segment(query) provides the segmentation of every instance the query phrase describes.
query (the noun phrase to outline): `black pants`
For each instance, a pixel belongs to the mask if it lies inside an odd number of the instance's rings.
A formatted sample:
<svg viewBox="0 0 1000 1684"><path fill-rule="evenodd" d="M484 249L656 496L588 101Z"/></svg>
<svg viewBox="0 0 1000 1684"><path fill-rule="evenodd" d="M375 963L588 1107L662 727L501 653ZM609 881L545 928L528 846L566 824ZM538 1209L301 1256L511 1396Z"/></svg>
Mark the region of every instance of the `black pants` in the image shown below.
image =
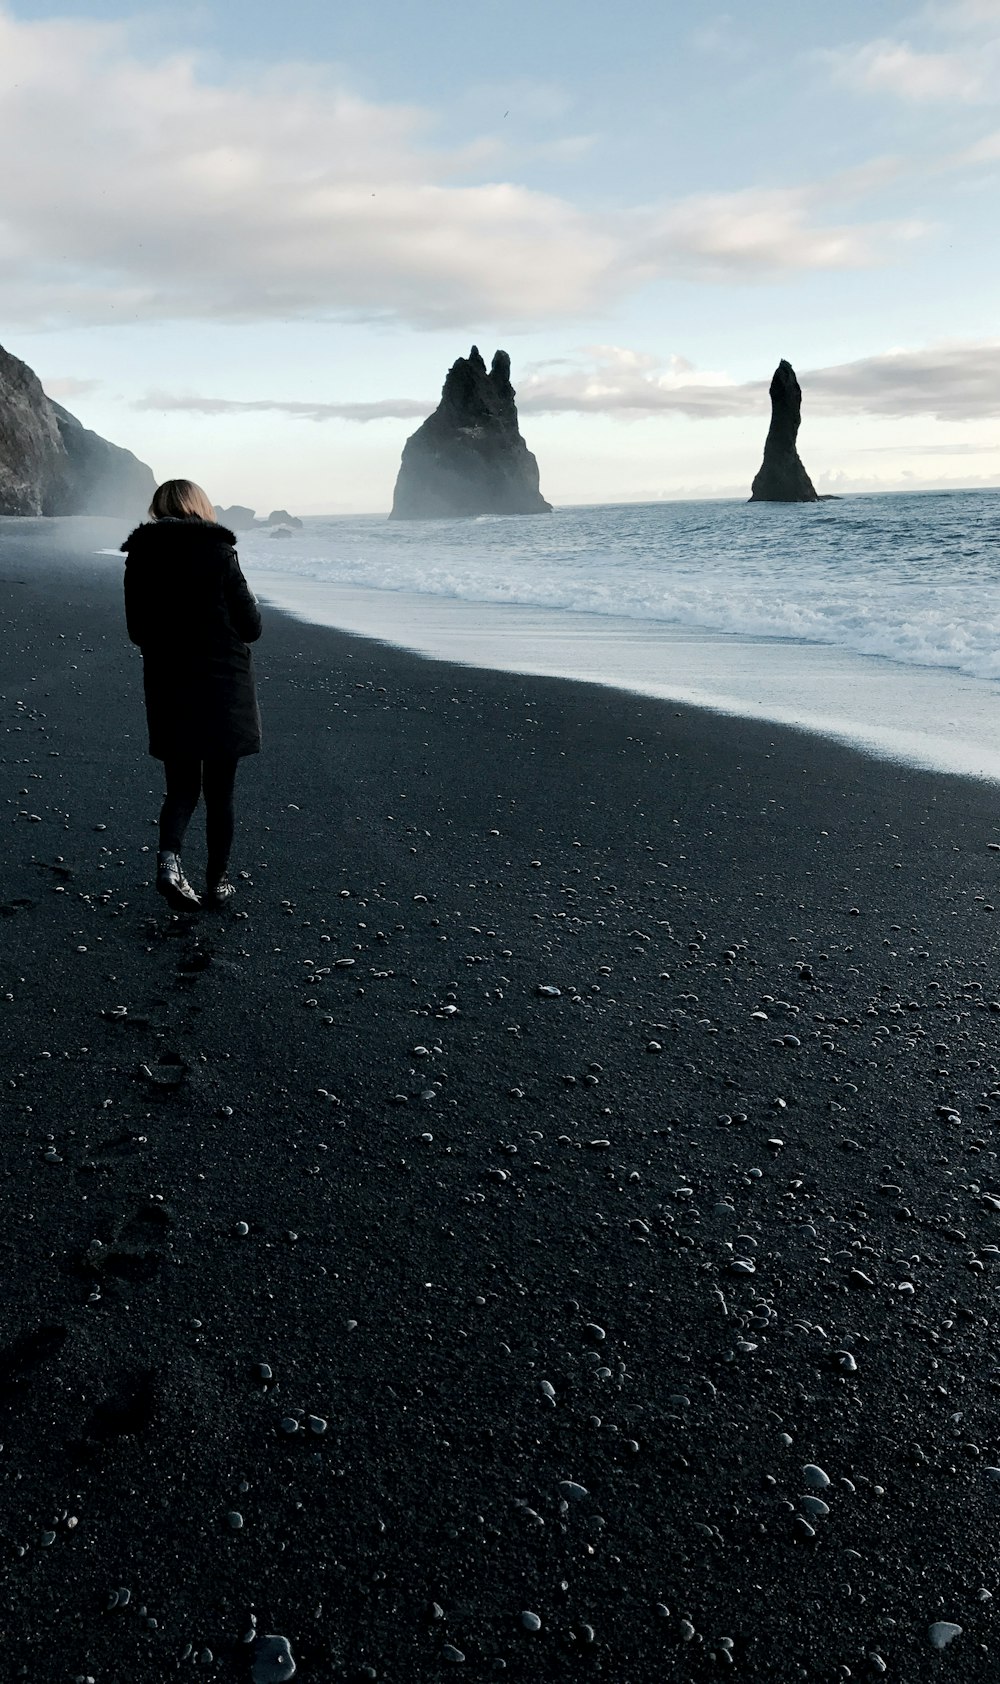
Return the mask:
<svg viewBox="0 0 1000 1684"><path fill-rule="evenodd" d="M234 757L217 757L201 761L196 758L178 757L165 760L166 794L159 819L159 846L161 851L180 852L188 825L202 793L204 797L206 814L207 866L206 875L210 883L218 881L224 874L228 864L234 833L234 789L238 760Z"/></svg>

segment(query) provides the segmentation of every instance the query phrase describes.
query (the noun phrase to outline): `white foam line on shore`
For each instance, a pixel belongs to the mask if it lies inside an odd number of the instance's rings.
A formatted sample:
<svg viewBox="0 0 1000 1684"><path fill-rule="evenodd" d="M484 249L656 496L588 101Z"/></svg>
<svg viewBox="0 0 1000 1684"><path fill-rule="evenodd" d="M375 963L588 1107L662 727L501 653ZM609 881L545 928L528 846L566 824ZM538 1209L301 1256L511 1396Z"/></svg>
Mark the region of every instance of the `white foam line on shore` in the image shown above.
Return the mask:
<svg viewBox="0 0 1000 1684"><path fill-rule="evenodd" d="M672 700L732 716L766 720L832 738L883 759L1000 783L1000 684L933 668L920 668L793 639L738 637L720 632L516 605L494 605L335 585L251 569L254 587L264 600L304 620L371 638L424 656L491 669L591 682L663 700Z"/></svg>

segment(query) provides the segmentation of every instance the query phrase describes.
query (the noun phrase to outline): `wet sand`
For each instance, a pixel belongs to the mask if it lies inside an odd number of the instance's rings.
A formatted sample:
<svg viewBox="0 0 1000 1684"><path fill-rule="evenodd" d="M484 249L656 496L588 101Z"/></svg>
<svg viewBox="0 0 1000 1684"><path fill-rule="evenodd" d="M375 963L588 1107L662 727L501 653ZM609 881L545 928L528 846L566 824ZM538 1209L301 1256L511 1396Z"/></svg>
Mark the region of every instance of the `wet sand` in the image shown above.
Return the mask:
<svg viewBox="0 0 1000 1684"><path fill-rule="evenodd" d="M146 1682L185 1672L239 1679L264 1659L250 1632L286 1636L303 1680L596 1677L622 1684L713 1678L994 1678L1000 1374L992 1326L1000 1240L1000 985L995 974L1000 828L995 787L875 761L817 737L571 682L451 667L269 612L257 659L266 751L240 769L236 910L179 920L152 893L160 767L146 756L139 658L125 640L117 562L88 554L120 537L103 523L0 522L0 1061L0 1264L0 1593L7 1677ZM204 852L196 822L184 863L196 881ZM935 1621L963 1627L940 1652L929 1634Z"/></svg>

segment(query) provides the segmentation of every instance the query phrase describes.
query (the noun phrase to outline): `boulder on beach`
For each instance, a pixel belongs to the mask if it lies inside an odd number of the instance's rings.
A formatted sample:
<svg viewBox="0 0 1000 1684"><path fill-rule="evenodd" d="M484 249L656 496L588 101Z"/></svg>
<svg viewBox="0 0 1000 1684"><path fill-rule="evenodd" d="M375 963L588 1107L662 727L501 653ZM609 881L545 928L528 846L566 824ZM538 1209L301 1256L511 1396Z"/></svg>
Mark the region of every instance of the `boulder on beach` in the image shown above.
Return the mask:
<svg viewBox="0 0 1000 1684"><path fill-rule="evenodd" d="M782 359L774 373L770 387L772 414L761 467L753 481L750 501L809 502L818 500L818 495L798 454L796 442L801 420L801 390L793 368L787 360Z"/></svg>
<svg viewBox="0 0 1000 1684"><path fill-rule="evenodd" d="M38 378L27 365L0 347L0 516L96 515L137 519L147 510L156 485L152 470L131 453L91 431L45 393Z"/></svg>
<svg viewBox="0 0 1000 1684"><path fill-rule="evenodd" d="M538 465L520 433L508 353L498 349L489 372L476 345L467 358L459 358L448 371L439 405L404 445L390 519L415 519L551 513L551 506L540 494Z"/></svg>

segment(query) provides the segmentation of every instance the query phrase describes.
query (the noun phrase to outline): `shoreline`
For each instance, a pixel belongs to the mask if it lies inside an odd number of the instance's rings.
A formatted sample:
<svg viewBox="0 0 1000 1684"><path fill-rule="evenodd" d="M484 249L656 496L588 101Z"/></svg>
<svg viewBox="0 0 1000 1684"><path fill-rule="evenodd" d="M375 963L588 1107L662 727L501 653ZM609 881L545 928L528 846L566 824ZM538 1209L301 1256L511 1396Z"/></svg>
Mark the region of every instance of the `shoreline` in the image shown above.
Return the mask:
<svg viewBox="0 0 1000 1684"><path fill-rule="evenodd" d="M265 747L237 780L239 914L172 919L150 889L160 768L145 755L139 661L125 641L118 575L107 565L54 553L59 535L0 531L3 902L0 912L0 1176L7 1193L0 1405L0 1597L12 1676L83 1674L157 1684L192 1647L207 1676L246 1676L250 1620L289 1639L303 1680L452 1676L456 1649L469 1679L595 1676L612 1684L710 1679L732 1659L744 1677L866 1676L871 1652L913 1684L940 1676L930 1623L961 1625L947 1657L972 1684L995 1674L992 1466L1000 1461L992 1332L1000 1173L1000 997L995 985L1000 826L992 785L873 761L825 739L584 684L435 662L268 611L257 663ZM812 1465L826 1471L825 1516L804 1502Z"/></svg>
<svg viewBox="0 0 1000 1684"><path fill-rule="evenodd" d="M678 703L731 717L768 722L852 747L878 760L1000 783L1000 750L995 746L1000 715L1000 684L939 667L911 665L794 638L739 636L704 627L684 627L595 614L472 601L330 583L249 566L248 573L263 600L303 622L344 632L434 660L452 661L468 668L602 685L637 696Z"/></svg>

